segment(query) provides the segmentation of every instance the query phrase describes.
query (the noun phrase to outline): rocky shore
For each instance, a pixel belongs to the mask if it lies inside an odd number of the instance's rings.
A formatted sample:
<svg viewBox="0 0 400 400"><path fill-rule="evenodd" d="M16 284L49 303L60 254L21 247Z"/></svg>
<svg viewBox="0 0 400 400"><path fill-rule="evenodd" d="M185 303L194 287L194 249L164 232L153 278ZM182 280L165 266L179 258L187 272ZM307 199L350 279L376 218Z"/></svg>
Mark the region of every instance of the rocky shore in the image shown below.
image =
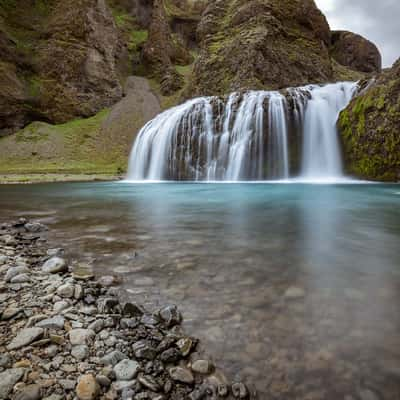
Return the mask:
<svg viewBox="0 0 400 400"><path fill-rule="evenodd" d="M199 341L185 334L181 326L182 316L175 305L167 305L151 313L139 304L123 301L117 278L110 276L95 277L89 267L73 268L73 260L69 260L62 249L49 248L46 237L48 233L47 226L21 218L17 222L0 224L0 399L31 400L45 399L50 400L76 399L83 400L106 399L173 400L230 399L252 399L256 397L256 393L241 382L229 383L226 377L200 349Z"/></svg>

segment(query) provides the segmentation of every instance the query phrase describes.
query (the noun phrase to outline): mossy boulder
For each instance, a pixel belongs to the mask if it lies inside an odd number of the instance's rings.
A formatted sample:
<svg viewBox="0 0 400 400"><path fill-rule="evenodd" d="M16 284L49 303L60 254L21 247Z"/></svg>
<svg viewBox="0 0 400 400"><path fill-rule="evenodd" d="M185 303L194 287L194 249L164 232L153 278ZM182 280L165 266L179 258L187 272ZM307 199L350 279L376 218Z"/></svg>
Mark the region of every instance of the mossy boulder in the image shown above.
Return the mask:
<svg viewBox="0 0 400 400"><path fill-rule="evenodd" d="M371 180L386 181L400 181L400 58L390 70L384 71L377 79L370 82L364 82L363 87L358 94L341 114L338 123L342 138L347 172L357 177Z"/></svg>

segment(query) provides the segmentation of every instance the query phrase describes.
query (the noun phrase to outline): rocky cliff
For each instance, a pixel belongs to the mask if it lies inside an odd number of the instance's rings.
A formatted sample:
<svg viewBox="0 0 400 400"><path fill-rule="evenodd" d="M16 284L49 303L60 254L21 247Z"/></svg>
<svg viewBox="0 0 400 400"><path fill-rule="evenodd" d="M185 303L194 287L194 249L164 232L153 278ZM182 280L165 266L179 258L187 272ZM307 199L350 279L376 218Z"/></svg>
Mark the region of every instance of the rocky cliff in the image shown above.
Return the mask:
<svg viewBox="0 0 400 400"><path fill-rule="evenodd" d="M384 71L378 78L371 82L364 82L364 87L359 94L341 114L339 124L342 136L347 169L349 173L362 178L373 180L400 181L400 58L390 70Z"/></svg>
<svg viewBox="0 0 400 400"><path fill-rule="evenodd" d="M40 134L44 129L37 129L37 123L57 128L58 124L69 131L69 127L86 126L86 121L94 130L93 121L97 121L95 137L112 148L111 154L118 153L121 158L127 153L138 129L138 121L145 123L146 118L134 112L123 121L125 131L128 121L132 121L132 131L120 133L123 139L118 138L118 124L105 130L99 124L110 112L110 108L124 109L126 102L122 88L129 77L135 75L147 80L147 90L154 94L162 108L173 106L187 98L199 95L220 95L235 90L258 89L276 89L303 84L362 79L380 71L380 55L375 46L358 35L347 32L331 32L325 17L311 0L69 0L0 0L0 136L23 132L22 137L34 138L35 145L51 142L55 135ZM7 152L18 157L21 140L7 140ZM28 142L24 140L24 154L29 154ZM26 136L33 122L35 134ZM97 152L101 146L90 146L90 152ZM129 95L130 103L136 94L134 89ZM35 155L29 162L36 163ZM4 146L5 141L0 141L0 148ZM145 104L140 110L149 109Z"/></svg>

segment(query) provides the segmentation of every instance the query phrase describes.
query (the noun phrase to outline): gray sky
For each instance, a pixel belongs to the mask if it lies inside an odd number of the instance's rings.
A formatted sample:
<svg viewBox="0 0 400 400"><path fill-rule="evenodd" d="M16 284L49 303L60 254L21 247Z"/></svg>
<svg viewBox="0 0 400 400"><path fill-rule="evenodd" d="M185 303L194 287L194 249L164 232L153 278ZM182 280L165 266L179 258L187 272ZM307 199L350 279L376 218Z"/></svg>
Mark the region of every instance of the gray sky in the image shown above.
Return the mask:
<svg viewBox="0 0 400 400"><path fill-rule="evenodd" d="M400 0L315 0L318 6L326 16L328 20L332 30L349 30L359 34L365 37L376 44L382 53L384 67L391 66L400 56Z"/></svg>

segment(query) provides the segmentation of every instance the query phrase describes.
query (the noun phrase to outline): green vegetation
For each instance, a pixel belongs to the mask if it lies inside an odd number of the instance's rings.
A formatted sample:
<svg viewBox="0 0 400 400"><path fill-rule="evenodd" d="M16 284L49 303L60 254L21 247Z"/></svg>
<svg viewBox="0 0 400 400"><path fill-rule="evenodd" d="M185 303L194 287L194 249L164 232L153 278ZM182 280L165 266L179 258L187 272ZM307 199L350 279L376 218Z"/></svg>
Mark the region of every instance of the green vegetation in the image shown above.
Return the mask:
<svg viewBox="0 0 400 400"><path fill-rule="evenodd" d="M55 125L39 122L32 123L16 134L12 136L0 138L0 174L41 174L45 173L54 174L84 174L117 175L126 170L127 159L123 154L110 160L109 154L113 150L109 148L102 152L97 145L101 138L101 127L103 122L109 114L109 109L100 112L93 117L85 119L76 119L65 124Z"/></svg>
<svg viewBox="0 0 400 400"><path fill-rule="evenodd" d="M148 31L146 30L134 30L130 32L130 39L128 43L128 47L129 51L135 51L133 52L139 51L140 47L147 41L148 37Z"/></svg>

